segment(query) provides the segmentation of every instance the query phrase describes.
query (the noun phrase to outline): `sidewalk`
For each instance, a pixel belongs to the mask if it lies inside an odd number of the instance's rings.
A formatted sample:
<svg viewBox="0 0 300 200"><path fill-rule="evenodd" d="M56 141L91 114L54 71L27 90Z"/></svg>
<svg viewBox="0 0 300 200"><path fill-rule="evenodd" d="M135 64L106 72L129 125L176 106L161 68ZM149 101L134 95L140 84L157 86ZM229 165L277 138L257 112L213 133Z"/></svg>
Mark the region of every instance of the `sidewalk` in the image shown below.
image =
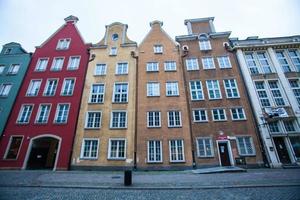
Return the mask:
<svg viewBox="0 0 300 200"><path fill-rule="evenodd" d="M67 188L89 188L110 189L115 188L120 189L124 188L129 189L196 189L200 188L204 189L219 188L233 188L256 187L298 186L300 187L300 169L248 169L247 172L221 173L207 174L195 174L191 171L148 171L150 172L141 171L133 172L132 186L124 186L124 174L120 171L55 171L14 171L10 170L0 171L0 187L44 187Z"/></svg>

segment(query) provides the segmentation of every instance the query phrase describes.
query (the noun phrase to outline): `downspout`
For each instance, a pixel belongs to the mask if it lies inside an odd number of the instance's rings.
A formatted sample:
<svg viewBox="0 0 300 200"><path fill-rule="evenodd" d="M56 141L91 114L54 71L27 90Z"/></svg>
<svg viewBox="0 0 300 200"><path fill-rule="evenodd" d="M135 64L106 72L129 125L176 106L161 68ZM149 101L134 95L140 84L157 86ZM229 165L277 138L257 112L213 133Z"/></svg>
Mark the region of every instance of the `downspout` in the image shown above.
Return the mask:
<svg viewBox="0 0 300 200"><path fill-rule="evenodd" d="M136 51L131 51L131 55L136 61L136 77L135 84L136 88L135 99L135 119L134 136L134 165L133 167L136 171L137 167L137 118L138 102L138 57L135 52Z"/></svg>
<svg viewBox="0 0 300 200"><path fill-rule="evenodd" d="M183 62L183 58L187 56L188 54L188 50L182 52L184 53L182 55L179 47L178 45L178 49L180 56L181 59L178 60L182 63L180 63L182 67L183 76L184 84L185 94L187 109L188 114L188 118L190 129L191 146L192 158L192 167L195 168L196 168L195 154L194 145L194 140L192 132L191 114L190 103L189 104L188 91L189 91L187 85L188 85L186 81L186 74Z"/></svg>

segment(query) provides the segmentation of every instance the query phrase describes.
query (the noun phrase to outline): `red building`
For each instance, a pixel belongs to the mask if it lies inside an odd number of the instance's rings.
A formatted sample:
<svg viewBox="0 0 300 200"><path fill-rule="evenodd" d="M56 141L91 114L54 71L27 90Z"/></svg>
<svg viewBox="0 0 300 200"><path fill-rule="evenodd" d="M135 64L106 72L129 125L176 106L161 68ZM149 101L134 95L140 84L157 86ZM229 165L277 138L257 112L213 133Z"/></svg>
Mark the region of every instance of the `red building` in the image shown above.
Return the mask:
<svg viewBox="0 0 300 200"><path fill-rule="evenodd" d="M66 23L62 26L41 45L37 47L32 59L23 83L0 142L0 168L31 169L43 169L64 170L68 169L69 165L76 125L80 107L80 103L89 56L88 50L89 45L85 43L76 26L78 17L70 16L65 19Z"/></svg>

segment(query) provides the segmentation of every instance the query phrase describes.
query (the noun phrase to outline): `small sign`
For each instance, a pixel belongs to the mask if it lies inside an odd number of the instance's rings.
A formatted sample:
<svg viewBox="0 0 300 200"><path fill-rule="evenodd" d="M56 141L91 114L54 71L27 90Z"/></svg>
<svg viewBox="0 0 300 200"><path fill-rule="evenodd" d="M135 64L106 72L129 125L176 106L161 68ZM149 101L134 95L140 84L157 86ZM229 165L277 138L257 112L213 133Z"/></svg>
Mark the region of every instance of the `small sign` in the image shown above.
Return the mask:
<svg viewBox="0 0 300 200"><path fill-rule="evenodd" d="M227 140L228 138L228 136L224 135L219 135L217 139L218 140Z"/></svg>

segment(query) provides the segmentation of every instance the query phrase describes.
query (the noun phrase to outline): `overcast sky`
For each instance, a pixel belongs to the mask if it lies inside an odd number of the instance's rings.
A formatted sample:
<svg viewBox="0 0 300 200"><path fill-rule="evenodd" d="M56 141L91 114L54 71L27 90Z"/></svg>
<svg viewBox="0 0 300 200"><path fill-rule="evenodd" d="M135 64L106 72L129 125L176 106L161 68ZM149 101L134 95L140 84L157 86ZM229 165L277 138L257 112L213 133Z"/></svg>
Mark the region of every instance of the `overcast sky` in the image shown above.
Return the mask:
<svg viewBox="0 0 300 200"><path fill-rule="evenodd" d="M300 35L300 0L181 0L106 0L0 0L0 46L13 41L21 43L26 50L33 52L36 46L40 45L44 41L64 23L64 18L72 14L79 18L78 27L86 42L90 42L95 43L101 40L105 32L105 26L113 22L118 21L129 25L128 32L129 38L140 43L149 30L149 22L157 19L164 22L164 28L173 39L177 35L183 35L187 33L184 23L184 19L208 17L215 17L214 23L217 31L232 31L231 37L237 37L244 39L249 36L270 37L293 35Z"/></svg>

